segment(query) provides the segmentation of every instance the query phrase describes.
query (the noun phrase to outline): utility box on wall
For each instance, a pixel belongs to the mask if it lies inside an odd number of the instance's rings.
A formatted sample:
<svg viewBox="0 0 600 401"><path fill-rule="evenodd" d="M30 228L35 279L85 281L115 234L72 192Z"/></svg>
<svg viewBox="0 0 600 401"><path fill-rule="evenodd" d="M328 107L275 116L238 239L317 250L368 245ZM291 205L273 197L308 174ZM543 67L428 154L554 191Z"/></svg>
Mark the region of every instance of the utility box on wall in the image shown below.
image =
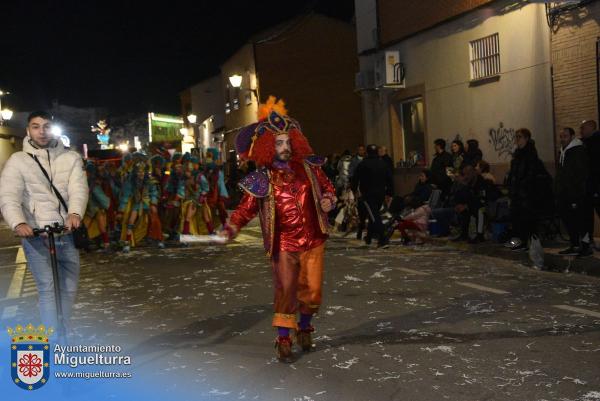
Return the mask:
<svg viewBox="0 0 600 401"><path fill-rule="evenodd" d="M404 66L400 61L399 51L386 51L379 55L375 61L375 72L374 70L375 77L374 79L376 88L405 88L405 71Z"/></svg>

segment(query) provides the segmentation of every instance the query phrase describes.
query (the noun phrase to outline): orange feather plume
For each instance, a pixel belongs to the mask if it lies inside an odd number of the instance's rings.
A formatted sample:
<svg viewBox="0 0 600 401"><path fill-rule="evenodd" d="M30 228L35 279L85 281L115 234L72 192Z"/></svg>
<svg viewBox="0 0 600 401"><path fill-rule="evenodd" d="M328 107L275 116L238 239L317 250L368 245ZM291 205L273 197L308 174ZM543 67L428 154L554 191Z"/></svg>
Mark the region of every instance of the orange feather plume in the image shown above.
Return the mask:
<svg viewBox="0 0 600 401"><path fill-rule="evenodd" d="M267 102L259 105L258 112L258 119L259 121L267 118L272 111L274 111L281 115L287 115L287 110L285 107L285 102L281 99L277 100L276 97L272 95L268 97Z"/></svg>

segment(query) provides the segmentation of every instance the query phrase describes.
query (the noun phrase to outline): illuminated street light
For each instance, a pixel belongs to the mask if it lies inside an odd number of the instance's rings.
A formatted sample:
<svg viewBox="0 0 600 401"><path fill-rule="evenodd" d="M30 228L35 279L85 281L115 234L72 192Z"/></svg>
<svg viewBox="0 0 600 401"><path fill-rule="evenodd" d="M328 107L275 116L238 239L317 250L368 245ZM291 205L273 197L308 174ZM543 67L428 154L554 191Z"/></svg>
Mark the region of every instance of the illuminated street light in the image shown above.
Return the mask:
<svg viewBox="0 0 600 401"><path fill-rule="evenodd" d="M191 114L187 116L187 119L190 124L195 124L197 120L197 115L193 114Z"/></svg>
<svg viewBox="0 0 600 401"><path fill-rule="evenodd" d="M13 113L11 110L7 109L2 109L2 104L1 99L2 101L2 96L10 94L10 92L6 91L0 90L0 111L1 109L0 116L0 125L3 125L4 123L12 118Z"/></svg>
<svg viewBox="0 0 600 401"><path fill-rule="evenodd" d="M11 119L13 115L13 111L9 109L5 109L1 111L1 118L2 120L7 121Z"/></svg>
<svg viewBox="0 0 600 401"><path fill-rule="evenodd" d="M118 147L121 151L126 152L128 151L129 147L130 146L126 143L121 143Z"/></svg>
<svg viewBox="0 0 600 401"><path fill-rule="evenodd" d="M61 137L63 131L61 127L57 125L53 125L51 129L52 134L56 137Z"/></svg>
<svg viewBox="0 0 600 401"><path fill-rule="evenodd" d="M233 88L240 88L242 81L242 76L237 74L236 74L229 77L229 81Z"/></svg>

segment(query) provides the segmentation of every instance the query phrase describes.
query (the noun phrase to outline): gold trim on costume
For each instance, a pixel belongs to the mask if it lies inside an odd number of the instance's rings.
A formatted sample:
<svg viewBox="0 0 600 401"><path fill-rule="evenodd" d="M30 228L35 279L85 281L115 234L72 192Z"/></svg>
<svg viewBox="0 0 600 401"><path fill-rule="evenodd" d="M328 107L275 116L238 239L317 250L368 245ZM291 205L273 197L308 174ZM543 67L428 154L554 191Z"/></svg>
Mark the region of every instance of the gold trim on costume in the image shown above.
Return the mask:
<svg viewBox="0 0 600 401"><path fill-rule="evenodd" d="M291 319L295 321L296 319L296 314L290 314L278 313L274 313L275 318L276 317L280 317L286 319Z"/></svg>
<svg viewBox="0 0 600 401"><path fill-rule="evenodd" d="M320 201L322 197L321 190L318 181L315 176L314 173L308 163L304 162L303 165L308 178L311 183L311 187L312 191L318 219L321 230L323 234L329 234L329 227L326 221L323 216L323 212L320 205Z"/></svg>

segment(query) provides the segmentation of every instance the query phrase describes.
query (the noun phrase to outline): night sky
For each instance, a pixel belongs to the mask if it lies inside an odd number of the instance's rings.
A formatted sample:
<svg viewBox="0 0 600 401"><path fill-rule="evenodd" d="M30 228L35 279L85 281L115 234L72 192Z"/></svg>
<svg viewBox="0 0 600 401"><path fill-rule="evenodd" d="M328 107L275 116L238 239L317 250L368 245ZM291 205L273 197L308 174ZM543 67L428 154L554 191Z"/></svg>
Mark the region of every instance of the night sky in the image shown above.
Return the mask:
<svg viewBox="0 0 600 401"><path fill-rule="evenodd" d="M147 6L151 2L132 1L109 2L80 1L20 1L2 2L0 70L0 89L11 91L11 95L3 98L3 105L18 111L47 108L55 98L62 104L81 107L105 107L113 114L154 111L178 114L180 109L178 95L181 90L218 72L219 65L238 49L250 36L296 15L312 10L343 20L352 22L354 0L230 1L161 2L157 5Z"/></svg>

